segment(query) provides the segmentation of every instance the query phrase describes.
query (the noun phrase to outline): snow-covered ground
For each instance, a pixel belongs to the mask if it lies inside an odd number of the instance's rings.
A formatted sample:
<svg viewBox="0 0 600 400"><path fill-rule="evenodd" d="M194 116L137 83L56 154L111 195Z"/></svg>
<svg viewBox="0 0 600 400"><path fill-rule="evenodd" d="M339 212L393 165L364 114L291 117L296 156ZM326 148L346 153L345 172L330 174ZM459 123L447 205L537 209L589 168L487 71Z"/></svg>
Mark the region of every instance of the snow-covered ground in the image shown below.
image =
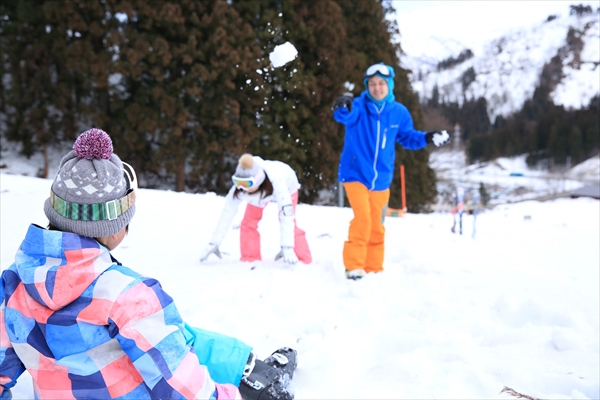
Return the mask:
<svg viewBox="0 0 600 400"><path fill-rule="evenodd" d="M306 231L315 262L290 266L272 261L279 249L279 231L275 206L268 206L261 224L263 262L244 263L239 261L239 228L241 209L222 247L223 259L212 257L202 265L197 257L211 235L225 198L212 194L191 194L141 189L138 196L138 208L127 238L114 254L123 264L160 281L188 323L237 337L254 346L255 353L263 358L282 345L298 349L299 363L293 384L298 399L510 399L511 395L499 392L506 386L533 397L548 399L600 399L600 276L600 202L590 199L561 199L549 202L527 202L498 206L477 216L475 237L473 216L464 215L464 235L451 234L452 216L440 213L386 219L385 272L356 281L345 280L341 253L352 211L348 208L298 205L298 225ZM51 180L4 173L0 174L1 238L1 269L9 267L29 224L47 225L42 206L50 191ZM31 379L26 372L13 390L14 399L33 399ZM13 171L28 167L11 162Z"/></svg>

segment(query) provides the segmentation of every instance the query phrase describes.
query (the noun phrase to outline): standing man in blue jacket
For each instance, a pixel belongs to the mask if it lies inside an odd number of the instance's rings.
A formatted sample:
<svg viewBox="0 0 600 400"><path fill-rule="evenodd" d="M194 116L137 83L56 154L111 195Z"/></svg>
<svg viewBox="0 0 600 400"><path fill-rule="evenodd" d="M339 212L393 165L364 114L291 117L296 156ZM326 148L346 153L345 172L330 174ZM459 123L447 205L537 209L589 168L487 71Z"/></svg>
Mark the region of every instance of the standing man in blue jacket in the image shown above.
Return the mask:
<svg viewBox="0 0 600 400"><path fill-rule="evenodd" d="M364 84L367 89L356 100L347 94L335 100L332 108L335 121L344 124L346 129L345 141L339 165L338 178L342 182L355 216L350 223L348 238L344 245L343 256L347 279L357 280L363 277L366 272L383 272L384 244L385 229L383 225L383 213L389 199L389 188L392 181L395 161L395 142L410 150L420 149L431 143L439 147L449 141L450 137L446 131L423 132L414 129L412 118L407 108L396 100L393 94L395 73L391 66L381 63L370 66L365 73Z"/></svg>

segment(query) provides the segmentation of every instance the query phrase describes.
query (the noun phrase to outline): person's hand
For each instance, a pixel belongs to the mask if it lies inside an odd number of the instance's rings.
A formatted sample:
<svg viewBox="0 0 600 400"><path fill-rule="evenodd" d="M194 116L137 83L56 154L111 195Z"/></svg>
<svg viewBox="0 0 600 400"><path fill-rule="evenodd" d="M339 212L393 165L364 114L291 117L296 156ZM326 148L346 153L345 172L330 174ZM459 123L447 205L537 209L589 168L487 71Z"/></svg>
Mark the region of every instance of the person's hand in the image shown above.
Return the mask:
<svg viewBox="0 0 600 400"><path fill-rule="evenodd" d="M450 136L446 130L442 130L444 131L437 131L427 132L426 135L426 139L427 143L432 143L437 147L444 145L449 142L450 138Z"/></svg>
<svg viewBox="0 0 600 400"><path fill-rule="evenodd" d="M219 250L218 245L210 243L206 246L206 247L201 253L200 257L200 261L202 262L206 261L210 254L214 254L220 258L222 258L221 254Z"/></svg>
<svg viewBox="0 0 600 400"><path fill-rule="evenodd" d="M349 95L344 95L340 97L339 97L335 100L331 109L335 112L338 109L344 107L350 110L353 101L353 97Z"/></svg>
<svg viewBox="0 0 600 400"><path fill-rule="evenodd" d="M275 260L277 260L281 258L283 258L284 262L288 264L296 264L298 261L298 259L293 248L291 247L282 247L281 251L279 252L275 258Z"/></svg>

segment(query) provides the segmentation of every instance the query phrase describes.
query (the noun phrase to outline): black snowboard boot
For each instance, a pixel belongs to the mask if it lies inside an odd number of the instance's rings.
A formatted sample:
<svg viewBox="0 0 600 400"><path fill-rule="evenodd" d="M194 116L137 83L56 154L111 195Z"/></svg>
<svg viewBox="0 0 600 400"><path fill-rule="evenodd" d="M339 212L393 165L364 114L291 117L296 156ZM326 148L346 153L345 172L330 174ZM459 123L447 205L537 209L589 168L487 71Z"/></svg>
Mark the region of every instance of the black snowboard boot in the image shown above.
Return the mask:
<svg viewBox="0 0 600 400"><path fill-rule="evenodd" d="M263 361L255 360L253 369L249 374L243 376L239 387L243 400L293 400L294 396L288 389L297 364L296 351L290 348L284 347L275 352Z"/></svg>

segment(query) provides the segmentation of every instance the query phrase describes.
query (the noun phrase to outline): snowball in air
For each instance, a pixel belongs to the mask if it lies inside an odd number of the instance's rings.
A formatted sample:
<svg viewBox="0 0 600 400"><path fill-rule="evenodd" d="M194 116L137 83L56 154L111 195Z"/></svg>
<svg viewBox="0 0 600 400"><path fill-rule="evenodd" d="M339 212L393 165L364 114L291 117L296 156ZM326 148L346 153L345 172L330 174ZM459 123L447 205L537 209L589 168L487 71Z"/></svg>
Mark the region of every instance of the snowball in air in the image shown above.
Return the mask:
<svg viewBox="0 0 600 400"><path fill-rule="evenodd" d="M270 53L269 58L273 67L276 68L280 67L293 60L297 57L298 53L297 49L289 42L284 43L284 44L276 46L274 50Z"/></svg>

